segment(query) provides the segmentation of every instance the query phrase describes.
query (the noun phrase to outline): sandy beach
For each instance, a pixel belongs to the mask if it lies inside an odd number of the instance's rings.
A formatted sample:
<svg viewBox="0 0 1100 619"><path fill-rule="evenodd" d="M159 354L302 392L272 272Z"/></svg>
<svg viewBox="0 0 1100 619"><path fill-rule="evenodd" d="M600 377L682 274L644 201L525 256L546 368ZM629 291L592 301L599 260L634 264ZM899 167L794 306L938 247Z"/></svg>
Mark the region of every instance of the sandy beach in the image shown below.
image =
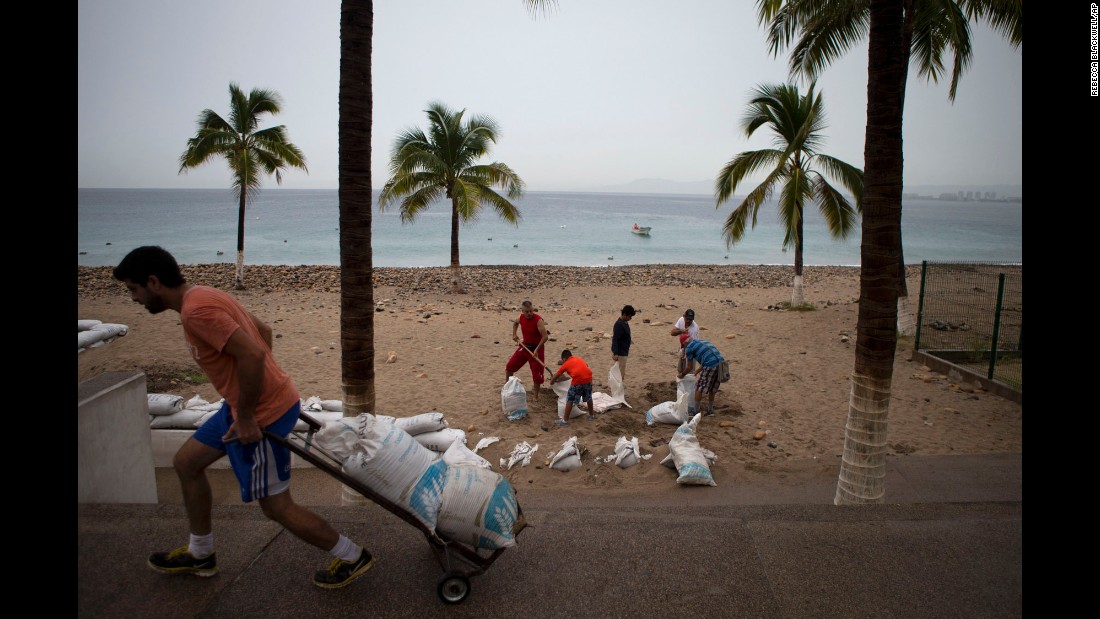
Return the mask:
<svg viewBox="0 0 1100 619"><path fill-rule="evenodd" d="M854 358L859 289L858 267L805 267L805 300L816 305L816 311L779 311L774 306L790 299L791 266L652 265L627 267L463 267L468 294L448 293L448 269L376 269L375 314L377 412L400 417L441 410L450 427L465 430L469 447L490 435L502 439L479 452L495 466L523 441L539 446L529 465L502 472L519 488L573 489L585 492L666 492L676 488L676 472L661 465L676 425L644 423L646 410L675 397L677 340L668 333L685 309L694 309L702 338L712 341L730 361L732 378L715 397L716 415L701 420L698 435L701 446L718 456L711 469L717 484L735 483L747 475L786 475L791 468L835 470L841 453ZM340 399L339 272L336 266L248 266L245 291L232 291L232 264L183 266L188 282L226 288L275 330L274 354L295 382L303 398ZM889 456L1022 452L1022 406L967 383L958 383L911 360L912 338L901 338L895 360L888 434ZM623 304L632 304L639 312L631 322L633 340L624 383L628 408L611 409L593 421L575 417L568 427L555 427L556 401L547 381L539 401L534 402L530 369L524 367L517 374L528 390L529 416L519 421L507 421L500 405L505 363L516 348L511 339L512 324L524 299L530 299L549 327L546 361L553 369L563 347L586 359L594 372L594 390L608 392L611 330ZM188 382L185 374L201 374L187 352L176 312L153 315L130 300L123 286L110 278L110 267L79 267L78 272L78 318L129 325L128 335L78 354L78 383L106 371L139 370L147 373L149 392L220 399L209 384ZM636 437L649 460L625 469L592 459L609 455L620 436ZM565 473L548 468L546 460L573 435L586 451L583 468ZM919 266L909 270L909 291L919 290Z"/></svg>

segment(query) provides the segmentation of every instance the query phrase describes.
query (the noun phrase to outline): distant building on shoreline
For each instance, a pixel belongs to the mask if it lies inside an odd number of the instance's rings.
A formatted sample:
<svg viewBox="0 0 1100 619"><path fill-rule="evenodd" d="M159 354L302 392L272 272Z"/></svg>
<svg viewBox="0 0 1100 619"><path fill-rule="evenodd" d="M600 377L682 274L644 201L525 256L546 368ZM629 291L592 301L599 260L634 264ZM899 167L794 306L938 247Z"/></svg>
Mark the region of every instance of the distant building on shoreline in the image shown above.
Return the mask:
<svg viewBox="0 0 1100 619"><path fill-rule="evenodd" d="M970 191L965 192L959 191L955 193L946 192L941 193L937 196L912 193L903 193L903 199L915 199L960 202L997 202L1001 203L1010 202L1021 202L1023 198L1019 196L1003 197L997 198L997 192L993 191L980 192Z"/></svg>

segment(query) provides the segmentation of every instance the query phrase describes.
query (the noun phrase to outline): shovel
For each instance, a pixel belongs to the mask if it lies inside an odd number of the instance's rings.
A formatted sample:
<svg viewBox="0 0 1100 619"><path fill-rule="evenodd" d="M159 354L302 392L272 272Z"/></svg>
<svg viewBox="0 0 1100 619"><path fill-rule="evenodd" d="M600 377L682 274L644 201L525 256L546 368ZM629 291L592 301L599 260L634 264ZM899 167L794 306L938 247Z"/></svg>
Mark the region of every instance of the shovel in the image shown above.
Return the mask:
<svg viewBox="0 0 1100 619"><path fill-rule="evenodd" d="M525 351L532 361L538 363L546 372L553 372L540 360L524 345L521 344L517 347Z"/></svg>

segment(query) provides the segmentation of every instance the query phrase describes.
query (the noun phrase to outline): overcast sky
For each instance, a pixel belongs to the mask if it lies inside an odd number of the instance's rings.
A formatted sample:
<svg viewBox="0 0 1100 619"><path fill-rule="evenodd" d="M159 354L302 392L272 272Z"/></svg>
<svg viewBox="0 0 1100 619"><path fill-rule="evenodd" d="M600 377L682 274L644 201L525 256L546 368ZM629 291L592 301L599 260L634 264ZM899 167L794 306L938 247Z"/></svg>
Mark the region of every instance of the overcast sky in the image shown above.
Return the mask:
<svg viewBox="0 0 1100 619"><path fill-rule="evenodd" d="M374 3L373 72L373 187L385 183L390 145L401 130L426 126L425 108L431 100L496 119L502 132L488 159L510 164L532 191L583 190L653 177L681 182L710 181L736 153L770 146L771 134L762 128L749 140L739 126L752 90L757 84L787 82L786 57L771 58L752 0L561 0L552 15L531 16L521 0L379 0ZM223 159L178 175L178 159L196 128L196 117L206 107L228 118L228 84L275 90L284 98L281 115L261 117L261 128L282 124L306 156L309 172L287 171L283 188L338 188L339 0L78 0L78 187L229 188L230 176ZM910 72L904 127L905 184L1022 185L1022 54L985 26L972 23L973 63L962 79L955 103L947 101L947 83L927 84ZM826 71L820 81L828 123L823 151L863 168L867 53L865 43ZM276 187L273 177L263 187Z"/></svg>

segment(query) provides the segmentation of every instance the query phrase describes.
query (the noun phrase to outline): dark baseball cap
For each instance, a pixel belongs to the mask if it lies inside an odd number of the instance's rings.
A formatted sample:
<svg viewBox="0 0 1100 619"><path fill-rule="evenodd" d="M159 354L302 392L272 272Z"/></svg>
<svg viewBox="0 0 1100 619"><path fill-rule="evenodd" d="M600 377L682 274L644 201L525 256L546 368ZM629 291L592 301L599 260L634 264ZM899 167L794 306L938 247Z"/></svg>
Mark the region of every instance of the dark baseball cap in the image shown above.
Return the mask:
<svg viewBox="0 0 1100 619"><path fill-rule="evenodd" d="M695 316L695 312L691 309L687 309L684 313L685 318L690 320L694 320Z"/></svg>

